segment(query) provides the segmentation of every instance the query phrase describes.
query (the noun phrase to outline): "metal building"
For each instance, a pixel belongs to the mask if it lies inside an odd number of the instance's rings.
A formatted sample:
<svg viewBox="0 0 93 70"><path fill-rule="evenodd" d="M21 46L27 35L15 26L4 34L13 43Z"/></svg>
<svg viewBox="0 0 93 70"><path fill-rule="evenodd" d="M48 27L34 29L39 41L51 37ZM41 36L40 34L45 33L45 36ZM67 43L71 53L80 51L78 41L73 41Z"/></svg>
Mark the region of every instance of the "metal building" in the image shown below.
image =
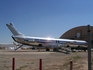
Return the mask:
<svg viewBox="0 0 93 70"><path fill-rule="evenodd" d="M69 39L82 40L88 41L86 40L88 40L87 36L88 36L87 32L88 28L87 26L77 26L79 27L75 27L65 32L60 38ZM93 46L93 26L90 26L91 32L91 42Z"/></svg>

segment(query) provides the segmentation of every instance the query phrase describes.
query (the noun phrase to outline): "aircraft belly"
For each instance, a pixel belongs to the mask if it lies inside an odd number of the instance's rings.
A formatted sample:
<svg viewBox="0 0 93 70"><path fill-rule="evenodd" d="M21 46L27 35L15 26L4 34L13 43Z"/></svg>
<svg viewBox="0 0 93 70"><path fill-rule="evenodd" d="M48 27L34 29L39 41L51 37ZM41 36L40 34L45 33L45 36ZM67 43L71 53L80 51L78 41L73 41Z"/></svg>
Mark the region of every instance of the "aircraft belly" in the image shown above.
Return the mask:
<svg viewBox="0 0 93 70"><path fill-rule="evenodd" d="M31 45L38 45L40 43L28 43Z"/></svg>

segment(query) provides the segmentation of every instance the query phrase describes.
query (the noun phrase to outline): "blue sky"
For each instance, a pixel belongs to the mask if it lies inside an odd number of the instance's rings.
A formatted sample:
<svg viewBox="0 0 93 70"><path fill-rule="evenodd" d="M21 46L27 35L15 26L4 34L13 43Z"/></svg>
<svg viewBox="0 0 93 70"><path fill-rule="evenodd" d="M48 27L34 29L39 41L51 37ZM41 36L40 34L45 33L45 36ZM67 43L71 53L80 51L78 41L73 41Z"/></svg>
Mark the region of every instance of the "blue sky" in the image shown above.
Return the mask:
<svg viewBox="0 0 93 70"><path fill-rule="evenodd" d="M91 24L89 25L93 26L93 0L0 0L0 43L12 43L13 41L11 37L12 33L10 32L6 26L6 23L14 22L13 23L17 29L18 30L22 33L26 35L34 36L47 37L53 37L58 38L64 33L68 30L75 27L80 26Z"/></svg>

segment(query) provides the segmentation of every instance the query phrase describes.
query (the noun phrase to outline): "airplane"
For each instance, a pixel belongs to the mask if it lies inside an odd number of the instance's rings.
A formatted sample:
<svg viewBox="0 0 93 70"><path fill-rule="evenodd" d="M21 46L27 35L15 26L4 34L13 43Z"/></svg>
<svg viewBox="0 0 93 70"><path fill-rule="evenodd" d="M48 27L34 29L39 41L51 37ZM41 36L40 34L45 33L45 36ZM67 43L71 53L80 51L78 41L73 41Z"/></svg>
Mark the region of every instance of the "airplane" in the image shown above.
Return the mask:
<svg viewBox="0 0 93 70"><path fill-rule="evenodd" d="M0 43L0 48L7 49L12 49L16 46L11 43Z"/></svg>
<svg viewBox="0 0 93 70"><path fill-rule="evenodd" d="M85 41L81 40L77 40L63 39L50 38L48 37L49 38L39 37L33 37L24 35L17 30L13 24L14 23L9 23L11 24L7 24L5 25L9 28L13 35L12 36L13 40L18 43L20 44L15 50L19 49L20 48L24 45L26 45L38 47L46 47L48 49L51 47L55 48L53 49L60 47L61 47L65 44L70 44L79 45L85 45L88 43ZM68 46L69 46L70 45L68 45Z"/></svg>

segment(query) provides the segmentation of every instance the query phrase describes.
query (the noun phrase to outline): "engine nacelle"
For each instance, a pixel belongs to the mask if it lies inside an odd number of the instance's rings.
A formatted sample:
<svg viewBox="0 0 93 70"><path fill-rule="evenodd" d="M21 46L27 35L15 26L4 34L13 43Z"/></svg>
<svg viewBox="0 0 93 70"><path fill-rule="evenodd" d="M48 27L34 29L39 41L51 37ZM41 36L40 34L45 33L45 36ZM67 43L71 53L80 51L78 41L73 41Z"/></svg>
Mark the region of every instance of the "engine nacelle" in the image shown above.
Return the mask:
<svg viewBox="0 0 93 70"><path fill-rule="evenodd" d="M42 44L38 44L39 47L42 47Z"/></svg>

